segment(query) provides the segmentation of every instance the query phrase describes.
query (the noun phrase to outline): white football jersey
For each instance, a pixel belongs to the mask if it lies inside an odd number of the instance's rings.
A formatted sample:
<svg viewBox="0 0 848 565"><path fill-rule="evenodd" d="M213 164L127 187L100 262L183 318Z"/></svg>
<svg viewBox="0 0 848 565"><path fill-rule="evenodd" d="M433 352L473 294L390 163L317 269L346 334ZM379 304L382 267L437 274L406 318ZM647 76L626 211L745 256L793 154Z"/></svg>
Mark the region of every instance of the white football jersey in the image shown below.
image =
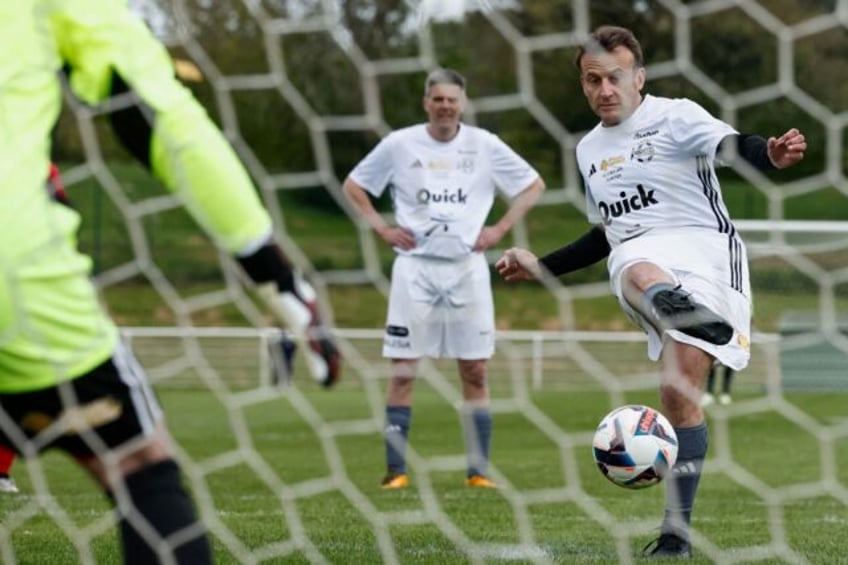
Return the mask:
<svg viewBox="0 0 848 565"><path fill-rule="evenodd" d="M724 137L738 133L731 126L713 117L700 106L689 99L671 99L646 95L634 113L619 125L610 127L597 126L582 139L577 147L578 165L586 184L587 212L590 223L604 225L608 241L613 248L624 242L649 232L656 234L699 228L734 237L736 233L728 214L714 169L717 146Z"/></svg>
<svg viewBox="0 0 848 565"><path fill-rule="evenodd" d="M412 230L416 239L416 247L409 251L396 250L400 253L445 258L456 258L470 253L486 221L498 189L511 200L540 176L529 164L494 134L478 127L461 124L458 134L448 142L435 141L427 132L425 123L391 132L350 173L351 179L377 198L389 187L391 191L397 224Z"/></svg>

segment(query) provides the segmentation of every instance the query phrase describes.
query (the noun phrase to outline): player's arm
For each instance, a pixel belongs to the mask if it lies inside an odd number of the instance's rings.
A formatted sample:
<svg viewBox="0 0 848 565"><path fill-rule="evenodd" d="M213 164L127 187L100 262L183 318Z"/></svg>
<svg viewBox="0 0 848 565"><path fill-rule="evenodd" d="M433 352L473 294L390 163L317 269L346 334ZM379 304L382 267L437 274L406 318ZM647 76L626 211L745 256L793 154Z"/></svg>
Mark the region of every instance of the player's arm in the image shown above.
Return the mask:
<svg viewBox="0 0 848 565"><path fill-rule="evenodd" d="M538 201L545 189L545 184L541 177L538 177L512 200L506 213L493 226L484 226L480 233L473 249L475 251L483 251L498 243L509 231L516 222L524 216Z"/></svg>
<svg viewBox="0 0 848 565"><path fill-rule="evenodd" d="M414 248L416 244L414 235L409 229L399 226L392 226L387 223L374 207L368 192L360 185L348 176L343 184L343 191L348 202L354 207L357 212L384 241L393 247L408 250Z"/></svg>
<svg viewBox="0 0 848 565"><path fill-rule="evenodd" d="M339 356L319 313L316 290L298 273L273 237L272 220L263 205L248 173L232 146L189 90L180 83L170 55L142 21L133 15L124 2L117 0L78 0L64 4L54 15L54 34L64 62L69 70L71 88L80 99L90 104L96 104L109 97L133 93L139 101L109 113L117 137L127 150L170 191L179 196L185 208L218 246L233 256L256 286L256 290L280 323L289 327L301 342L310 373L325 386L331 386L339 377Z"/></svg>
<svg viewBox="0 0 848 565"><path fill-rule="evenodd" d="M541 280L553 276L560 276L590 266L607 257L611 250L602 226L596 225L575 241L556 250L540 258L526 250L518 248L511 248L496 262L495 266L503 278L509 282L521 280Z"/></svg>
<svg viewBox="0 0 848 565"><path fill-rule="evenodd" d="M807 146L804 135L798 129L792 128L779 137L772 137L766 139L759 135L747 134L741 134L729 136L722 141L718 149L718 154L730 143L735 144L736 152L740 157L759 170L764 171L769 171L786 168L795 164L802 160Z"/></svg>

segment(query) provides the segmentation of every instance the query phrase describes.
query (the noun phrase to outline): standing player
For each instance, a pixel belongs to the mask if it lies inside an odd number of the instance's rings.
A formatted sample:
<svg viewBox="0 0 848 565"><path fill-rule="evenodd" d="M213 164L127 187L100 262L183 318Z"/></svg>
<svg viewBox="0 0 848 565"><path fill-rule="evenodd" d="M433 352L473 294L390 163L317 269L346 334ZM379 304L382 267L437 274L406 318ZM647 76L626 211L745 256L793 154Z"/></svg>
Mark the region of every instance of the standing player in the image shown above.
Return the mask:
<svg viewBox="0 0 848 565"><path fill-rule="evenodd" d="M494 134L460 122L466 103L465 78L456 71L438 68L426 78L423 104L429 122L395 131L382 140L352 171L342 186L347 197L378 235L396 250L382 355L391 359L391 377L387 392L385 444L388 471L381 485L389 490L408 486L405 452L410 426L413 385L420 357L457 358L464 402L462 413L468 457L467 486L495 487L487 475L492 427L486 369L494 348L494 311L489 269L483 252L498 242L538 199L545 187L537 172ZM379 197L390 186L398 225L388 226L374 208L368 195ZM498 189L513 201L509 211L494 225L484 226Z"/></svg>
<svg viewBox="0 0 848 565"><path fill-rule="evenodd" d="M721 370L722 374L721 392L718 398L720 404L725 405L732 404L731 389L734 372L732 368L726 366L714 364L710 369L707 378L706 387L701 400L701 405L705 407L711 405L716 401L715 390L717 373Z"/></svg>
<svg viewBox="0 0 848 565"><path fill-rule="evenodd" d="M0 3L0 141L4 144L0 156L0 227L0 444L31 454L53 446L63 449L94 477L116 506L125 561L132 563L210 563L211 554L206 534L182 481L160 408L140 366L119 340L116 327L102 310L90 278L91 260L77 251L75 235L80 219L78 213L49 197L43 187L49 163L50 135L61 109L60 68L68 68L71 88L84 102L97 103L123 88L131 89L143 104L142 121L115 124L133 151L145 157L152 171L182 197L187 207L222 247L232 251L281 317L309 344L309 365L317 379L331 385L338 374L338 357L329 339L321 333L313 303L270 238L271 224L235 154L189 92L176 81L169 55L121 0L23 0Z"/></svg>
<svg viewBox="0 0 848 565"><path fill-rule="evenodd" d="M648 355L653 360L660 360L660 395L664 413L674 425L679 441L679 455L668 484L665 516L659 537L646 548L654 556L690 557L689 522L707 448L707 430L699 399L707 373L715 359L739 371L749 360L751 302L746 249L728 215L714 169L721 144L735 144L738 154L761 170L783 169L800 161L807 146L803 135L793 128L777 139L740 134L690 100L662 98L641 94L646 77L640 44L628 29L606 26L598 28L578 51L577 62L584 94L601 122L577 145L577 159L586 187L588 218L596 226L578 240L538 260L529 250L509 249L496 265L506 280L537 279L569 273L608 257L611 285L625 312L648 333Z"/></svg>

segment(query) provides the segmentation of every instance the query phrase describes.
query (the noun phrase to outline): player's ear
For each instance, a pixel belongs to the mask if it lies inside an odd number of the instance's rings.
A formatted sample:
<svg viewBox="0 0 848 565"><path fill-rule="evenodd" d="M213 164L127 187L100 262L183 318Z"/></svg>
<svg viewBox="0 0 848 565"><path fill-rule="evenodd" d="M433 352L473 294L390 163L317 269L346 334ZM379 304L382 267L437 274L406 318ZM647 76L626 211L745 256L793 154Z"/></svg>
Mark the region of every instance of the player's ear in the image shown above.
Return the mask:
<svg viewBox="0 0 848 565"><path fill-rule="evenodd" d="M635 77L637 88L640 92L642 89L646 81L646 71L645 67L638 67L636 71L636 77Z"/></svg>

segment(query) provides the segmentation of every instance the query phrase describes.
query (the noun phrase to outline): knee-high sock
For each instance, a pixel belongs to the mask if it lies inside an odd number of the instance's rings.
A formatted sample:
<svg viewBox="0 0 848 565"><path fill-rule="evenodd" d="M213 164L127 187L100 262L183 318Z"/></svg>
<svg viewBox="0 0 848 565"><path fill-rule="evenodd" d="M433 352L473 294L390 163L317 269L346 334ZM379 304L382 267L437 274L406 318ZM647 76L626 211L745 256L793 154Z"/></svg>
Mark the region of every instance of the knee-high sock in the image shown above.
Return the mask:
<svg viewBox="0 0 848 565"><path fill-rule="evenodd" d="M653 313L654 309L653 302L654 297L661 291L673 290L676 286L670 283L661 282L654 284L645 290L641 303L642 309L641 313L645 316L650 318L654 322L658 322L658 321Z"/></svg>
<svg viewBox="0 0 848 565"><path fill-rule="evenodd" d="M679 444L678 458L669 475L666 493L666 506L664 519L661 530L664 533L673 533L688 540L688 531L697 490L708 446L708 432L706 423L703 422L697 426L689 428L675 428Z"/></svg>
<svg viewBox="0 0 848 565"><path fill-rule="evenodd" d="M405 453L408 439L411 417L411 407L405 406L386 406L386 425L384 437L385 443L387 471L394 473L406 473Z"/></svg>
<svg viewBox="0 0 848 565"><path fill-rule="evenodd" d="M146 467L126 477L125 484L131 505L124 505L113 493L109 494L118 506L125 564L154 564L163 562L159 555L172 555L175 562L181 564L201 564L213 563L206 535L202 529L186 539L181 539L176 547L164 542L167 537L179 531L199 523L192 501L181 483L179 468L173 460L166 460Z"/></svg>
<svg viewBox="0 0 848 565"><path fill-rule="evenodd" d="M463 425L465 436L465 441L468 457L468 470L466 474L470 477L476 475L486 476L488 468L492 430L492 419L490 410L488 406L464 407L462 411Z"/></svg>

